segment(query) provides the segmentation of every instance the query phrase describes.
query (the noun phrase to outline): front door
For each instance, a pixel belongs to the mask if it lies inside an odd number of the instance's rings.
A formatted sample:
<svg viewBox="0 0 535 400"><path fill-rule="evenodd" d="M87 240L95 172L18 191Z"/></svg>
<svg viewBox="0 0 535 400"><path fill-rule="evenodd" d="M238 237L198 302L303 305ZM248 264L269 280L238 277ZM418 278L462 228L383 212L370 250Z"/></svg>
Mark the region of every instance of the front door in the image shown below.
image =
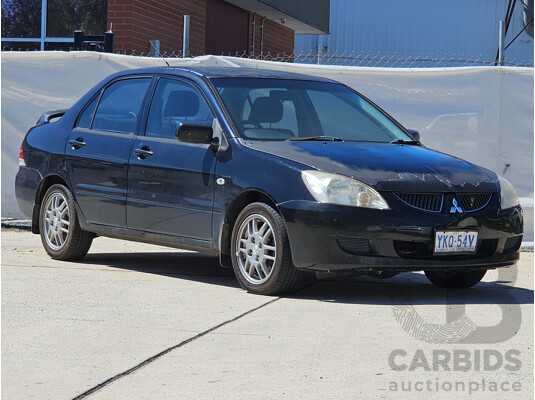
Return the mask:
<svg viewBox="0 0 535 400"><path fill-rule="evenodd" d="M188 122L212 123L213 115L202 94L193 84L183 80L167 78L160 78L157 84L147 119L145 136L139 136L135 142L130 154L128 184L127 223L129 228L154 233L161 233L202 240L211 240L211 233L214 175L216 160L208 145L180 143L175 136L179 123Z"/></svg>

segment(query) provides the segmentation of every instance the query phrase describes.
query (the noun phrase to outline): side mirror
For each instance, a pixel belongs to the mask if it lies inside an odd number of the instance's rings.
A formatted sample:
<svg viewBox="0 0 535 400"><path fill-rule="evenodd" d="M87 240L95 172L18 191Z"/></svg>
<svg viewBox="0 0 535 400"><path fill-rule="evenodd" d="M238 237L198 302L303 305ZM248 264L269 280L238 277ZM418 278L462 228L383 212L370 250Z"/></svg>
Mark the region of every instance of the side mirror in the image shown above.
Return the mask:
<svg viewBox="0 0 535 400"><path fill-rule="evenodd" d="M416 130L411 129L407 129L408 132L418 141L420 141L420 133Z"/></svg>
<svg viewBox="0 0 535 400"><path fill-rule="evenodd" d="M212 144L213 134L212 124L209 125L197 122L184 122L179 125L176 132L176 137L178 141L186 143L197 144Z"/></svg>

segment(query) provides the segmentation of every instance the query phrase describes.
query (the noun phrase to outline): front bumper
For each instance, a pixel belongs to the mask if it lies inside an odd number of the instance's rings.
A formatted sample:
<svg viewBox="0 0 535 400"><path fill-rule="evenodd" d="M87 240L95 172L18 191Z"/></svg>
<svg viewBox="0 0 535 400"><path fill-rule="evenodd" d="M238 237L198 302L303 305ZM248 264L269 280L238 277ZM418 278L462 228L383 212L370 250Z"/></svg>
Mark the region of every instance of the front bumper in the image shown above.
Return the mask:
<svg viewBox="0 0 535 400"><path fill-rule="evenodd" d="M311 201L291 201L277 205L285 220L294 264L298 269L321 271L364 271L368 270L409 271L437 269L490 269L513 265L519 259L523 230L522 210L520 206L506 210L500 210L498 195L483 211L468 214L431 213L400 205L386 211L318 203ZM435 230L474 230L478 232L478 242L475 254L463 255L433 255Z"/></svg>

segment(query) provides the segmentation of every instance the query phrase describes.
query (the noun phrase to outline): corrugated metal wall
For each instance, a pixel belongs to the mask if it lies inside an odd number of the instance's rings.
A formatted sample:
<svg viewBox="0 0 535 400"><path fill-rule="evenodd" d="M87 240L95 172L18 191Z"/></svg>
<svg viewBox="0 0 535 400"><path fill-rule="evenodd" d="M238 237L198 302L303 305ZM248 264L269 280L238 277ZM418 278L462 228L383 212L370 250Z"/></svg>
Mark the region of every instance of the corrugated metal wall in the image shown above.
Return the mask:
<svg viewBox="0 0 535 400"><path fill-rule="evenodd" d="M477 65L493 64L495 59L498 46L499 21L505 19L508 0L442 0L438 1L422 0L331 0L330 35L296 35L295 46L296 62L368 66L423 67ZM505 52L505 65L533 66L533 38L524 32ZM505 42L507 44L524 26L522 18L522 4L517 0L514 13Z"/></svg>

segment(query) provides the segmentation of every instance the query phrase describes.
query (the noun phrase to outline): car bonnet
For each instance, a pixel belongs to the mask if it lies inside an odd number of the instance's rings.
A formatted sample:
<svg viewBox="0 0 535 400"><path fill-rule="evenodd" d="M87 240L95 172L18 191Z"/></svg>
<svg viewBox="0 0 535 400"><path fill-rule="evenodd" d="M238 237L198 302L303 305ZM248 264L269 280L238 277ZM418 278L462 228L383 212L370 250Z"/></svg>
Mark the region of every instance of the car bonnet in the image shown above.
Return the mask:
<svg viewBox="0 0 535 400"><path fill-rule="evenodd" d="M380 191L427 192L500 192L496 174L488 170L458 158L420 146L369 142L294 141L249 141L245 143L249 148L301 163L311 168L352 177Z"/></svg>

